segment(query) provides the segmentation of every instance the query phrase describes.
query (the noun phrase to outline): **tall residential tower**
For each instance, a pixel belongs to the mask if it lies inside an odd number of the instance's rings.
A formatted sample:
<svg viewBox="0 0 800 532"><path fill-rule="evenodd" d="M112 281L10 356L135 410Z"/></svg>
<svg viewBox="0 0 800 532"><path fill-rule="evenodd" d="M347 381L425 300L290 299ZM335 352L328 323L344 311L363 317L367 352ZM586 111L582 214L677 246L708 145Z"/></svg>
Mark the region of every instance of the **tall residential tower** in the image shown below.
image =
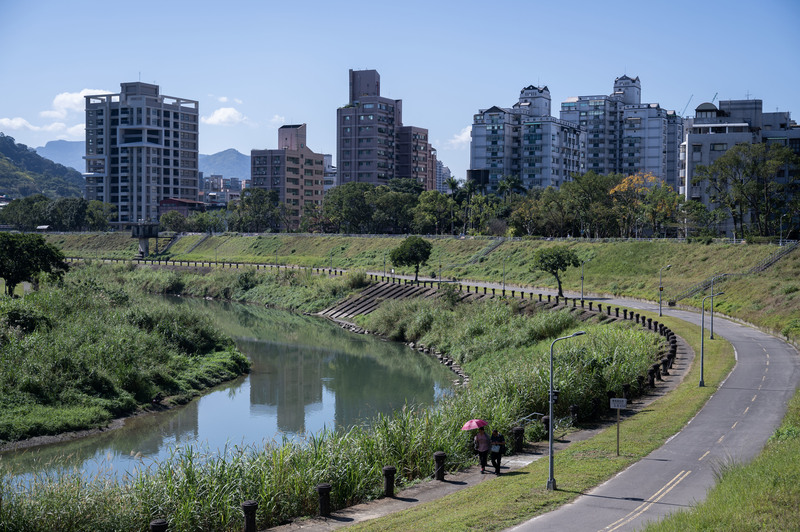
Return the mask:
<svg viewBox="0 0 800 532"><path fill-rule="evenodd" d="M121 84L121 93L86 96L86 180L85 197L89 200L99 200L114 205L117 210L117 221L123 225L144 221L157 221L159 216L159 201L170 198L198 201L198 128L199 106L197 101L162 95L157 85L136 82Z"/></svg>

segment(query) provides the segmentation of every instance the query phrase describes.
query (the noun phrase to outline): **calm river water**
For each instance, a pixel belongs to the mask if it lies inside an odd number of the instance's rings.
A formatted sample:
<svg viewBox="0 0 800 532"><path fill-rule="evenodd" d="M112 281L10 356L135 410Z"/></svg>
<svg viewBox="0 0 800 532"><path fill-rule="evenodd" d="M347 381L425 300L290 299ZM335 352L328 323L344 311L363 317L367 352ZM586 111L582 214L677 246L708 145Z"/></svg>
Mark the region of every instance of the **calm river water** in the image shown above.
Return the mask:
<svg viewBox="0 0 800 532"><path fill-rule="evenodd" d="M175 304L200 306L211 312L218 326L234 338L238 348L252 360L251 374L220 386L185 406L161 413L128 419L123 428L74 441L0 455L0 463L11 467L16 474L63 468L79 468L89 474L121 474L132 471L138 466L167 458L176 446L189 446L213 452L232 445L257 444L316 433L325 428L345 428L368 423L377 413L389 413L407 403L430 405L452 390L453 374L434 360L402 345L344 331L326 320L248 305L176 298Z"/></svg>

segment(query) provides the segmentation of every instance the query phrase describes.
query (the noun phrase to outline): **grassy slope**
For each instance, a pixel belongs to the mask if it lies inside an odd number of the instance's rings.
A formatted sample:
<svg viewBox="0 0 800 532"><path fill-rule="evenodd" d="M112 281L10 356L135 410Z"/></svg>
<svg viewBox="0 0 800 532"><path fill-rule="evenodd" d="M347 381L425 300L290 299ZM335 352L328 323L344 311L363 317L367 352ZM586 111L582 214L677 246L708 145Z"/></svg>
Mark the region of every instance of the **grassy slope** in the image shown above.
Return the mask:
<svg viewBox="0 0 800 532"><path fill-rule="evenodd" d="M611 432L575 445L558 457L560 490L552 493L542 489L548 475L545 461L536 462L517 475L462 491L440 501L361 526L395 530L418 529L474 529L503 528L566 502L573 496L565 491L579 492L602 481L661 443L672 432L677 430L707 399L695 385L686 385L660 402L662 407L626 421L627 433L650 435L638 441L619 458L609 456ZM761 456L748 465L726 468L718 486L710 493L708 501L690 513L681 514L652 528L656 530L783 530L791 523L797 523L800 499L800 391L793 400L783 426ZM577 242L571 244L583 257L592 256L585 269L584 287L587 293L611 294L656 300L659 268L667 264L673 265L663 276L665 298L718 273L741 273L776 251L775 246L715 244L709 245L660 242L590 244ZM727 293L716 301L719 311L774 332L796 344L800 341L800 252L795 252L761 274L725 280L721 288ZM498 282L505 272L507 284L553 288L555 281L540 272L529 272L528 265L537 246L554 244L539 242L507 242L473 265L466 262L491 243L484 240L450 240L435 240L433 254L426 273L437 273L440 260L445 276ZM242 254L245 247L242 237L227 240L227 260L242 260L246 257L266 257L278 250L280 262L326 267L333 256L333 267L383 270L383 256L399 242L394 239L313 238L284 235L272 236L272 248ZM563 278L565 290L580 291L580 271L572 268ZM714 374L714 383L725 374L732 363L730 355L720 353ZM685 338L697 338L696 327L670 322L670 327ZM676 424L667 431L653 433L648 427L660 427L665 423ZM699 307L701 295L680 303ZM191 256L175 256L184 259L198 258L199 247ZM690 375L686 382L696 381L696 375ZM70 241L63 244L68 255ZM680 409L681 416L674 416L675 409ZM720 342L719 349L730 349Z"/></svg>
<svg viewBox="0 0 800 532"><path fill-rule="evenodd" d="M664 299L717 274L744 272L776 251L775 245L689 244L662 241L591 243L574 241L568 244L582 257L593 257L584 267L584 289L586 293L609 294L653 300L657 300L660 268L671 263L672 269L663 271ZM189 254L190 249L202 239L203 235L189 235L178 240L167 255L176 260L219 260L271 263L285 264L383 271L385 257L401 241L396 238L359 238L332 236L313 237L282 234L278 235L244 236L220 235L207 238ZM775 332L797 344L800 339L800 252L796 251L763 273L727 279L720 285L726 296L715 301L720 312ZM556 285L551 275L540 272L531 272L529 266L537 247L556 245L552 242L534 241L506 242L472 264L466 264L495 242L485 239L434 239L430 262L422 271L423 275L438 274L440 261L444 277L499 282L505 277L507 284L553 289ZM79 235L49 235L49 241L59 246L68 256L131 258L136 255L137 243L126 233L102 233ZM581 291L580 268L570 268L563 276L563 288L574 293ZM700 306L702 295L680 301L681 305ZM398 273L412 273L410 268L397 269ZM387 272L393 267L386 258ZM167 244L160 239L160 248Z"/></svg>

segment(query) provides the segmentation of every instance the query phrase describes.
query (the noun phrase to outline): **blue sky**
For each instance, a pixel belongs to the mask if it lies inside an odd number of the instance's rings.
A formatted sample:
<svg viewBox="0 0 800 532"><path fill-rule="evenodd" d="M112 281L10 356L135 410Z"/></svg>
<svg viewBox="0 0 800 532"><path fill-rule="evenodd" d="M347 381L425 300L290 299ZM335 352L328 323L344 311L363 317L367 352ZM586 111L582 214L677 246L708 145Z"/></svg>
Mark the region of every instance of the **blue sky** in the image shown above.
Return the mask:
<svg viewBox="0 0 800 532"><path fill-rule="evenodd" d="M571 96L611 93L614 79L624 74L642 79L642 102L658 102L665 108L692 114L696 105L713 99L761 98L765 111L789 111L800 121L800 0L722 1L626 1L607 2L475 1L280 1L142 0L128 3L75 0L0 0L0 131L34 148L56 139L83 140L83 94L119 91L120 83L139 80L160 85L162 94L200 100L200 153L211 154L231 147L248 154L251 149L277 148L277 129L281 124L308 123L308 145L313 151L336 154L335 109L348 101L348 69L376 69L380 73L382 96L403 100L403 124L428 128L440 159L463 179L469 166L469 130L473 114L492 105L511 107L524 85L548 85L552 99L552 115L558 116L561 101Z"/></svg>

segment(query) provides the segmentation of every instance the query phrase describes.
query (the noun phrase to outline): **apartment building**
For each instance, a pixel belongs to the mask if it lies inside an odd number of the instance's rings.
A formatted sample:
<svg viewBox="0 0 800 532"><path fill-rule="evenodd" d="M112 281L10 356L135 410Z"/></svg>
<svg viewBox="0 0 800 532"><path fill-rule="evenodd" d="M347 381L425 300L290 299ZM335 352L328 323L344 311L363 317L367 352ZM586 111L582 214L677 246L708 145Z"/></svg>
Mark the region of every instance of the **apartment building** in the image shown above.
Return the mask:
<svg viewBox="0 0 800 532"><path fill-rule="evenodd" d="M287 226L283 229L298 229L306 205L320 205L324 194L324 155L313 152L306 146L306 124L284 125L278 129L278 149L251 150L251 187L277 191L280 203L285 205L287 214Z"/></svg>
<svg viewBox="0 0 800 532"><path fill-rule="evenodd" d="M473 117L470 151L470 167L467 178L475 182L486 192L495 192L501 179L507 176L518 176L525 188L544 188L552 186L557 188L570 179L572 173L582 171L584 164L584 132L577 124L550 116L551 108L551 96L548 88L531 85L522 89L518 101L511 108L493 107L482 109Z"/></svg>
<svg viewBox="0 0 800 532"><path fill-rule="evenodd" d="M90 95L85 97L86 129L86 174L85 199L98 200L114 205L117 210L117 223L124 226L141 221L157 221L159 217L159 201L169 198L198 201L198 129L199 105L197 101L160 94L160 86L138 82L122 83L120 92L115 94Z"/></svg>
<svg viewBox="0 0 800 532"><path fill-rule="evenodd" d="M778 144L792 148L795 153L800 155L800 128L791 118L789 112L783 111L764 113L762 101L757 99L748 100L721 100L718 107L707 101L696 108L694 118L687 120L685 141L680 145L681 183L680 192L689 200L696 200L711 208L715 207L710 200L706 182L693 183L698 165L708 166L736 144L745 143L753 144L758 143ZM796 173L797 169L785 168L778 172L777 179L786 179L792 171ZM723 231L732 235L733 225L731 219L721 226Z"/></svg>
<svg viewBox="0 0 800 532"><path fill-rule="evenodd" d="M349 71L349 103L337 110L337 184L352 182L364 182L378 185L387 184L391 178L415 178L427 188L435 179L435 151L428 142L428 129L412 126L404 126L402 122L402 101L383 97L380 93L380 74L374 70L355 70Z"/></svg>
<svg viewBox="0 0 800 532"><path fill-rule="evenodd" d="M560 119L579 125L586 132L585 171L594 171L599 174L618 173L629 175L641 172L652 174L676 190L680 184L679 175L678 147L683 135L683 120L673 111L661 108L658 103L641 103L641 83L638 77L632 78L624 75L615 79L613 91L611 95L594 95L571 97L561 103Z"/></svg>

